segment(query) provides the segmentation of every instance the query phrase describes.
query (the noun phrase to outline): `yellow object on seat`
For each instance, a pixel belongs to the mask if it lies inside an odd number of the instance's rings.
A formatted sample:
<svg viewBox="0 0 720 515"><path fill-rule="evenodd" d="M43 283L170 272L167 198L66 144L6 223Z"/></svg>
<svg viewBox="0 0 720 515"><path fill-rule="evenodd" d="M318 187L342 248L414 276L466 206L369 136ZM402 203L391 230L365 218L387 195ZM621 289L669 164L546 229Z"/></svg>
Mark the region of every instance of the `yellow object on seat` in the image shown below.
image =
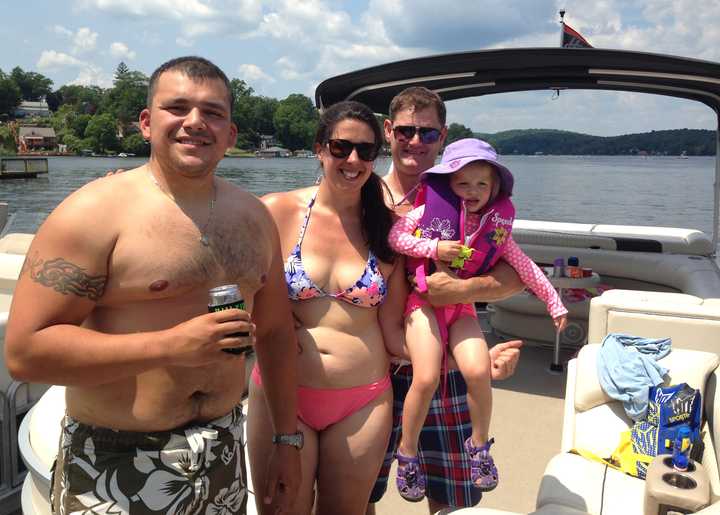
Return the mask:
<svg viewBox="0 0 720 515"><path fill-rule="evenodd" d="M592 452L586 449L573 449L569 452L577 454L588 459L602 463L610 467L635 477L638 477L637 461L649 464L653 460L653 456L638 453L633 450L631 435L631 431L623 431L620 435L620 442L618 446L609 458L603 458Z"/></svg>

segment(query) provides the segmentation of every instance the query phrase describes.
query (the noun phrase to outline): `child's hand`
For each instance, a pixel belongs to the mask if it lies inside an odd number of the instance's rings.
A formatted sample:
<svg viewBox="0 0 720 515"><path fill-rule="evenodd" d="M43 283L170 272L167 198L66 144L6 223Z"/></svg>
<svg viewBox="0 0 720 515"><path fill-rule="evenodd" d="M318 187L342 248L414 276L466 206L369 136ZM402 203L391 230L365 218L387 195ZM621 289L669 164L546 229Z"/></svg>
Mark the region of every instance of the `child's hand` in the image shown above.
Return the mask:
<svg viewBox="0 0 720 515"><path fill-rule="evenodd" d="M567 315L562 315L552 319L557 331L560 332L564 330L567 325Z"/></svg>
<svg viewBox="0 0 720 515"><path fill-rule="evenodd" d="M445 262L452 262L455 258L459 256L463 246L459 241L452 241L442 240L438 242L438 260Z"/></svg>

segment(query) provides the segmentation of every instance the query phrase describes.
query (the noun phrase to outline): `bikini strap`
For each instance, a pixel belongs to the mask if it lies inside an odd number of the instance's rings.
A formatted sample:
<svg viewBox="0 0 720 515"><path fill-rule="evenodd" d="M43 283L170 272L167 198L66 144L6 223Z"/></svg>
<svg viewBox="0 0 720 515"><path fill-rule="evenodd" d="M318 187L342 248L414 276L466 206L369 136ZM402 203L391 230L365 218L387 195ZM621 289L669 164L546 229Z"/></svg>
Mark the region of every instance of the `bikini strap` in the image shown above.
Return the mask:
<svg viewBox="0 0 720 515"><path fill-rule="evenodd" d="M305 234L312 208L313 207L318 193L319 188L312 196L308 204L306 213L302 224L300 229L299 238L297 243L297 247L301 245Z"/></svg>

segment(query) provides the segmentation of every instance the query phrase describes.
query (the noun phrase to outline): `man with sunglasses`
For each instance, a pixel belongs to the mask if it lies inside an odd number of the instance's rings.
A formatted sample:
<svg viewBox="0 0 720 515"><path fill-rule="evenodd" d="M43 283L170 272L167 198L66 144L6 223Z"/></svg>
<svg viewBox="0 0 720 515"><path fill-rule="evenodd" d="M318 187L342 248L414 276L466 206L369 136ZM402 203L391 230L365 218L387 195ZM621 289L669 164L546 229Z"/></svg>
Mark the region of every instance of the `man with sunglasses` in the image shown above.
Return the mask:
<svg viewBox="0 0 720 515"><path fill-rule="evenodd" d="M465 394L467 387L451 356L447 378L451 398L443 400L439 391L435 394L419 440L419 451L427 482L426 494L431 514L447 507L467 507L476 505L481 500L481 491L473 487L470 477L470 463L463 449L463 443L472 431ZM389 112L390 118L384 122L385 136L391 147L392 169L383 179L391 192L388 202L400 216L412 209L420 181L420 174L433 166L447 135L445 104L437 94L423 87L411 87L400 92L391 102ZM459 280L444 263L437 263L437 271L427 277L427 299L435 306L474 302L489 302L505 298L521 290L523 285L515 271L506 263L501 260L488 275ZM393 428L385 460L371 497L367 513L374 514L374 503L380 500L386 491L390 466L394 458L400 430L404 399L412 381L412 367L408 365L400 368L392 377L394 396ZM513 375L518 361L522 342L516 340L499 344L490 349L492 379L504 379Z"/></svg>

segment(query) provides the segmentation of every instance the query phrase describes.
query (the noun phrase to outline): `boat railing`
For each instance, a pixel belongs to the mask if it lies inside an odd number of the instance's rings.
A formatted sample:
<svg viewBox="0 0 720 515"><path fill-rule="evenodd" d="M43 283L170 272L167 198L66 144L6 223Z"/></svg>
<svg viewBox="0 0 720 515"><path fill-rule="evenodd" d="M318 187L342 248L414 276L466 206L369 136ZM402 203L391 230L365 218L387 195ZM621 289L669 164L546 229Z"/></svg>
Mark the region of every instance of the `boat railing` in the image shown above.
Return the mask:
<svg viewBox="0 0 720 515"><path fill-rule="evenodd" d="M0 515L8 515L15 512L19 506L19 495L27 470L19 458L18 437L17 429L19 417L23 417L29 410L32 404L26 404L18 407L14 400L23 383L13 381L6 392L0 391L0 402L2 402L2 417L0 424Z"/></svg>

